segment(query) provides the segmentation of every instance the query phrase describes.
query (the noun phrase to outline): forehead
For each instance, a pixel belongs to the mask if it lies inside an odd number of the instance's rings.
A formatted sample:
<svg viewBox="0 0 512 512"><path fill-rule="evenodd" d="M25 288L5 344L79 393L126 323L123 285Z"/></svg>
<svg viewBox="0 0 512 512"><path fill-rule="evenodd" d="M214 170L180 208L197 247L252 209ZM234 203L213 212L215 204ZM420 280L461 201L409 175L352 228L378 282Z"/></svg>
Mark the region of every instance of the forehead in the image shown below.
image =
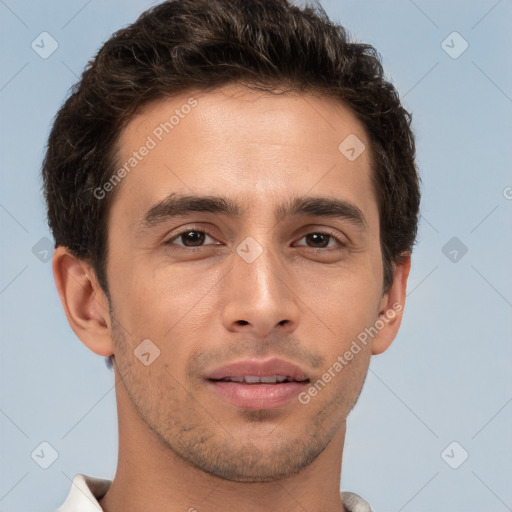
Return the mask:
<svg viewBox="0 0 512 512"><path fill-rule="evenodd" d="M190 195L212 195L238 197L245 210L281 203L290 198L307 195L339 197L352 202L371 215L376 209L371 178L369 143L363 126L349 109L341 103L325 97L294 93L274 94L252 90L236 85L229 85L210 92L187 92L171 98L160 99L148 105L130 121L121 134L117 149L117 169L124 169L112 208L121 210L121 215L133 222L155 204L174 192Z"/></svg>

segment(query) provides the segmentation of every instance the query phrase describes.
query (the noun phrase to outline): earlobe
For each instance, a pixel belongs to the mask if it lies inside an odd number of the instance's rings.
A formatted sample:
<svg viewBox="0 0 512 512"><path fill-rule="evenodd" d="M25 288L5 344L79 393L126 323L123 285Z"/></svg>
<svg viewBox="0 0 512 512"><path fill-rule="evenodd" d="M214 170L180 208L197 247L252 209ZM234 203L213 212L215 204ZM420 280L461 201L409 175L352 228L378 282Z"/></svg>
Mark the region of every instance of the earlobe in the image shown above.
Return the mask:
<svg viewBox="0 0 512 512"><path fill-rule="evenodd" d="M68 321L72 329L79 339L91 350L99 355L108 356L114 353L114 347L111 337L109 308L108 299L98 283L93 269L89 264L75 257L64 247L58 247L54 252L52 264L53 273L59 295Z"/></svg>
<svg viewBox="0 0 512 512"><path fill-rule="evenodd" d="M411 265L411 259L410 254L405 254L400 263L393 266L394 274L393 282L388 291L383 297L380 305L379 316L379 320L382 327L372 342L372 355L377 355L387 350L397 335L401 323L406 297L407 282Z"/></svg>

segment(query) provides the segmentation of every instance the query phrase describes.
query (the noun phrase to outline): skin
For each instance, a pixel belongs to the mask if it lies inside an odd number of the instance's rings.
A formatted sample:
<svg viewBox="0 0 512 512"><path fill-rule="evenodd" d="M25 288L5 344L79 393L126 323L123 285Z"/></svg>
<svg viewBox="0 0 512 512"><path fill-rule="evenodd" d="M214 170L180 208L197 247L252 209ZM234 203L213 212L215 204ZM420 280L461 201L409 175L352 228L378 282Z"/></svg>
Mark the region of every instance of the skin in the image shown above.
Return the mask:
<svg viewBox="0 0 512 512"><path fill-rule="evenodd" d="M113 484L100 503L104 511L140 510L217 512L229 507L243 512L294 511L344 512L339 492L346 419L361 393L371 356L387 350L398 332L402 314L400 310L306 406L294 399L275 409L242 410L211 391L202 378L207 372L232 361L250 358L280 357L301 366L315 383L360 334L396 304L404 305L410 258L395 267L394 282L386 294L382 292L383 272L376 198L370 177L370 144L363 127L347 107L323 97L293 94L273 95L231 85L205 93L191 92L149 104L125 127L119 142L118 163L125 162L161 122L193 96L199 103L118 185L108 220L109 257L107 267L111 309L91 267L60 246L52 258L55 280L69 322L75 333L90 350L104 357L113 353L119 425L119 460ZM227 195L247 209L240 218L200 211L172 219L136 235L143 214L170 193ZM275 222L274 207L303 194L347 200L362 211L368 226L361 227L343 218L291 217ZM349 134L355 134L367 148L355 161L349 161L337 148ZM248 235L263 247L260 257L248 264L235 250ZM159 348L160 356L146 367L133 352L147 338ZM194 253L189 238L176 236L186 230L204 230L207 234ZM344 243L345 248L327 236L327 246L305 235L326 231Z"/></svg>

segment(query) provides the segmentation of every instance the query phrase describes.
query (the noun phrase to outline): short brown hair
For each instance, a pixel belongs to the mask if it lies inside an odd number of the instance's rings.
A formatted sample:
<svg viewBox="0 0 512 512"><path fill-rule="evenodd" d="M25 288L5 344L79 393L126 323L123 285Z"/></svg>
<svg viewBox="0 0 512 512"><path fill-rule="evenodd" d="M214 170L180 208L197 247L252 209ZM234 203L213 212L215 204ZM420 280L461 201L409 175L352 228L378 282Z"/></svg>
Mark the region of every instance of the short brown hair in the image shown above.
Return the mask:
<svg viewBox="0 0 512 512"><path fill-rule="evenodd" d="M123 128L140 108L151 101L192 90L206 91L235 82L270 93L285 85L288 91L315 92L337 100L349 107L364 126L371 144L373 177L379 209L385 292L393 280L392 263L399 263L405 254L410 253L416 237L420 195L410 114L401 106L397 91L384 77L379 55L372 46L350 41L345 28L331 22L323 10L311 6L299 7L286 0L170 0L147 10L131 25L113 34L90 62L57 115L51 131L42 171L49 223L57 246L65 246L77 257L89 262L95 270L100 285L110 300L106 272L107 246L107 215L115 190L102 200L95 198L94 191L110 179L116 169L116 144Z"/></svg>

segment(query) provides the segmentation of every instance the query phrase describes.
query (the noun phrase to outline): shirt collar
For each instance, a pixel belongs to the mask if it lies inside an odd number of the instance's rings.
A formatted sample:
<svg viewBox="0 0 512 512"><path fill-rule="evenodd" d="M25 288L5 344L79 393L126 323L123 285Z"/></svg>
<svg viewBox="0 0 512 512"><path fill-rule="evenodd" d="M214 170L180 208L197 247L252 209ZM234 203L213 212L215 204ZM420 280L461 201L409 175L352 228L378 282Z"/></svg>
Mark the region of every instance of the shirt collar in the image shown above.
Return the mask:
<svg viewBox="0 0 512 512"><path fill-rule="evenodd" d="M106 493L111 484L111 480L102 479L88 476L81 474L76 474L73 479L69 493L64 503L58 508L56 512L102 512L102 509L97 499L101 499Z"/></svg>

